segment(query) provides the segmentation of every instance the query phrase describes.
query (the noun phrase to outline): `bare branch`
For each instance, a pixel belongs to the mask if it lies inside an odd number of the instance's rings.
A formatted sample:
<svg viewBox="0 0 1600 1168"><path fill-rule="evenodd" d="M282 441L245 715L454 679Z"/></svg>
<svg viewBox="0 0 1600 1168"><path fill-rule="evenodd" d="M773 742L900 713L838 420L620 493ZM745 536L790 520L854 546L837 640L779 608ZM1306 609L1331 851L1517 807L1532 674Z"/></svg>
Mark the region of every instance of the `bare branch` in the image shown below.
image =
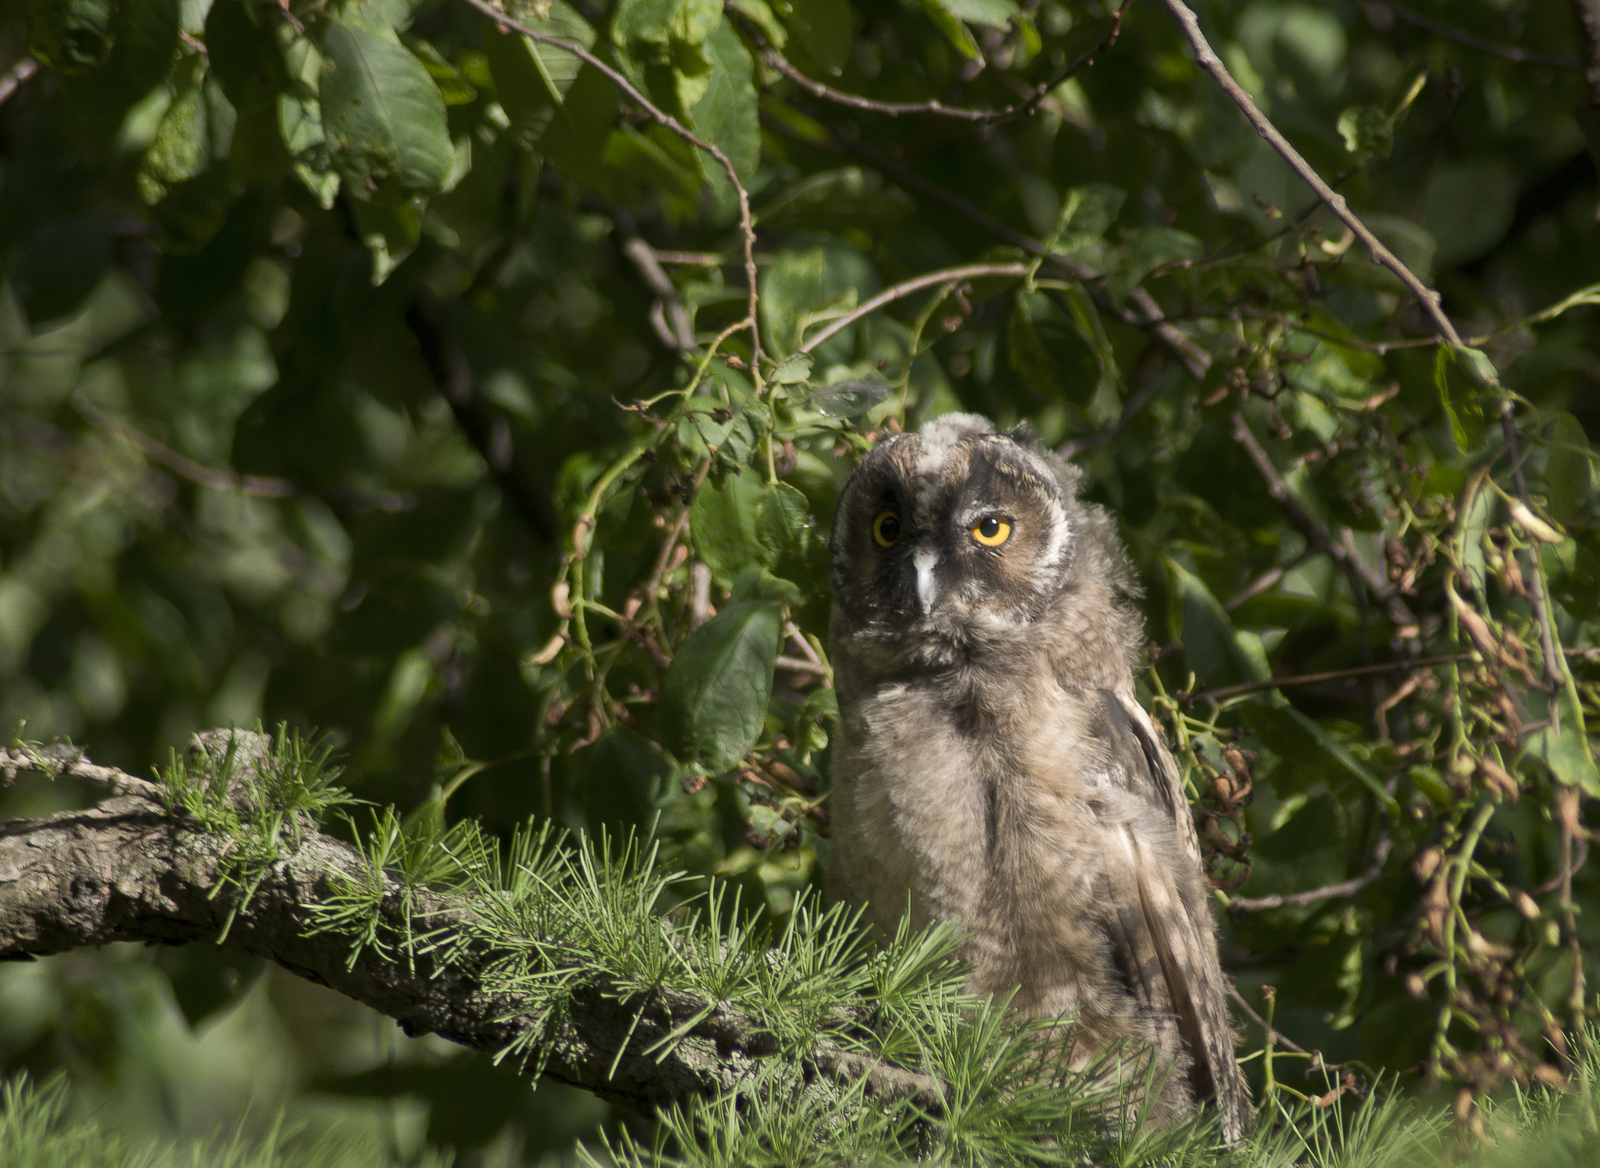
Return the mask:
<svg viewBox="0 0 1600 1168"><path fill-rule="evenodd" d="M1204 36L1194 12L1181 0L1163 0L1179 23L1196 54L1197 62L1211 74L1258 132L1368 249L1375 261L1388 268L1411 290L1443 336L1453 344L1462 345L1461 338L1441 307L1439 294L1430 289L1395 256L1350 209L1345 198L1330 186L1255 105L1251 97L1232 75Z"/></svg>
<svg viewBox="0 0 1600 1168"><path fill-rule="evenodd" d="M1441 23L1390 0L1374 0L1374 2L1408 23L1464 45L1518 63L1535 64L1564 69L1577 69L1581 66L1576 60L1545 55L1491 41Z"/></svg>
<svg viewBox="0 0 1600 1168"><path fill-rule="evenodd" d="M206 467L172 450L124 420L107 415L81 397L75 397L73 403L76 410L93 425L126 441L149 458L185 479L210 489L236 492L257 497L284 498L298 493L295 485L287 480L264 476L240 475L233 471Z"/></svg>
<svg viewBox="0 0 1600 1168"><path fill-rule="evenodd" d="M996 237L1065 270L1074 279L1087 283L1102 280L1102 274L1069 256L1052 252L1040 241L1006 226L989 216L965 198L922 178L909 168L860 141L838 133L823 141L801 136L782 122L763 114L763 123L775 132L799 139L808 145L857 156L907 189L921 193L946 205ZM1102 290L1096 301L1131 326L1152 331L1176 354L1194 379L1202 380L1210 364L1210 355L1165 318L1160 306L1144 287L1135 287L1127 297L1137 311L1112 304Z"/></svg>
<svg viewBox="0 0 1600 1168"><path fill-rule="evenodd" d="M1021 278L1026 276L1030 265L1019 263L1004 264L977 264L934 271L890 287L827 325L799 346L798 352L809 353L838 332L887 304L928 287L941 284L957 284L963 281L986 277Z"/></svg>
<svg viewBox="0 0 1600 1168"><path fill-rule="evenodd" d="M1302 1055L1312 1056L1311 1052L1293 1042L1271 1026L1247 1002L1230 981L1228 989L1230 995L1248 1017L1268 1035L1274 1042Z"/></svg>
<svg viewBox="0 0 1600 1168"><path fill-rule="evenodd" d="M697 136L675 118L654 104L621 73L579 43L538 31L518 22L488 0L463 0L495 22L502 32L516 32L537 42L550 45L572 54L604 75L655 121L697 148L711 155L723 169L738 198L746 277L748 284L748 316L752 349L752 367L758 369L761 357L761 348L758 309L758 273L754 257L755 235L748 194L727 154L715 145Z"/></svg>
<svg viewBox="0 0 1600 1168"><path fill-rule="evenodd" d="M1380 877L1385 863L1392 849L1392 841L1386 835L1378 841L1372 866L1360 876L1335 884L1295 894L1278 894L1258 898L1230 897L1229 908L1247 911L1261 910L1292 906L1303 906L1330 899L1352 895L1373 883Z"/></svg>
<svg viewBox="0 0 1600 1168"><path fill-rule="evenodd" d="M26 56L17 62L13 67L0 77L0 104L9 99L15 91L38 71L40 67L39 62L31 56Z"/></svg>
<svg viewBox="0 0 1600 1168"><path fill-rule="evenodd" d="M941 117L980 126L993 125L1034 114L1057 87L1084 69L1092 67L1098 57L1114 46L1132 0L1124 0L1113 16L1109 30L1100 42L1050 79L1035 86L1026 102L996 110L981 110L947 105L935 99L923 102L881 102L834 89L805 75L770 45L757 27L729 4L726 9L760 49L767 64L787 79L815 97L851 108L893 117L905 115Z"/></svg>
<svg viewBox="0 0 1600 1168"><path fill-rule="evenodd" d="M1462 653L1369 665L1233 685L1212 690L1202 689L1184 698L1186 704L1203 698L1217 700L1270 689L1301 686L1376 674L1399 672L1472 659L1472 654Z"/></svg>
<svg viewBox="0 0 1600 1168"><path fill-rule="evenodd" d="M18 959L120 941L172 944L216 939L231 915L225 947L276 962L296 975L330 987L395 1019L408 1034L434 1033L462 1045L497 1054L543 1022L529 1003L484 989L482 975L496 955L479 952L462 965L385 955L368 945L351 961L348 937L307 931L307 908L334 895L337 882L364 884L366 864L353 847L324 833L307 834L289 856L268 868L243 904L236 887L219 881L229 841L165 813L152 783L73 757L59 762L60 769L121 792L102 806L41 819L0 821L0 959ZM641 994L617 985L598 968L576 984L563 1019L536 1038L551 1077L644 1112L736 1091L755 1082L782 1055L775 1040L738 1011L668 987ZM798 1060L797 1073L863 1084L869 1097L910 1099L933 1112L941 1107L939 1086L929 1077L821 1042ZM414 917L426 917L430 928L449 932L469 922L471 907L462 899L413 888ZM385 877L385 923L403 928L402 887ZM41 768L31 752L0 750L0 775ZM43 768L55 770L59 763L44 757ZM683 1041L662 1042L677 1031Z"/></svg>

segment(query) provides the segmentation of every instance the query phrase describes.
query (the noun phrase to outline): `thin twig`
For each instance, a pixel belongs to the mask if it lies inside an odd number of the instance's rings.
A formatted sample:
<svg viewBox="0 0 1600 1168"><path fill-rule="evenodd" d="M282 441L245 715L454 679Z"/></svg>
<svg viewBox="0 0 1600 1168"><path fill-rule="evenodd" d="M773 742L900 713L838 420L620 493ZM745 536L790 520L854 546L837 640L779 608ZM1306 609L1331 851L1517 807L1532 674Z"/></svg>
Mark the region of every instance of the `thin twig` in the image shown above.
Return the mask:
<svg viewBox="0 0 1600 1168"><path fill-rule="evenodd" d="M1167 7L1178 21L1193 49L1198 63L1211 74L1257 131L1363 243L1376 261L1389 269L1410 289L1443 336L1454 345L1461 345L1461 337L1442 309L1439 294L1430 289L1351 211L1345 198L1330 186L1257 107L1248 93L1231 74L1202 32L1194 12L1181 0L1163 0Z"/></svg>
<svg viewBox="0 0 1600 1168"><path fill-rule="evenodd" d="M1405 22L1467 46L1518 63L1544 65L1558 68L1575 70L1581 68L1579 61L1536 53L1485 39L1441 23L1390 0L1376 1Z"/></svg>
<svg viewBox="0 0 1600 1168"><path fill-rule="evenodd" d="M1019 263L1003 264L975 264L930 272L890 287L827 325L799 346L798 352L808 353L845 328L887 304L930 286L987 277L1006 278L1021 278L1027 275L1030 265Z"/></svg>
<svg viewBox="0 0 1600 1168"><path fill-rule="evenodd" d="M1124 0L1113 16L1110 29L1100 42L1050 79L1035 86L1026 102L996 110L983 110L947 105L935 99L923 102L881 102L834 89L805 75L770 45L755 25L729 5L727 9L761 50L767 64L786 78L815 97L851 108L893 117L905 115L942 117L982 126L992 125L1034 114L1057 87L1084 69L1092 67L1098 57L1114 46L1132 0Z"/></svg>
<svg viewBox="0 0 1600 1168"><path fill-rule="evenodd" d="M1123 431L1158 392L1161 385L1159 351L1151 349L1146 351L1157 355L1157 368L1151 372L1137 392L1125 403L1122 413L1114 424L1102 430L1078 439L1068 440L1056 449L1057 454L1064 459L1070 459L1113 440Z"/></svg>
<svg viewBox="0 0 1600 1168"><path fill-rule="evenodd" d="M547 44L572 54L604 75L655 121L694 146L711 155L723 169L738 198L746 277L748 284L748 310L752 352L752 368L759 369L761 350L758 308L758 274L754 256L755 236L748 191L740 180L728 155L715 145L697 136L675 118L651 102L620 72L579 43L533 29L516 21L488 0L463 0L469 5L494 21L503 32L514 31L539 43Z"/></svg>
<svg viewBox="0 0 1600 1168"><path fill-rule="evenodd" d="M1187 696L1185 704L1201 699L1219 700L1248 693L1277 688L1301 686L1355 677L1425 668L1441 664L1471 660L1474 655L1462 653L1352 667L1344 669L1239 684L1211 690L1203 689Z"/></svg>
<svg viewBox="0 0 1600 1168"><path fill-rule="evenodd" d="M1266 1022L1247 1002L1229 980L1228 989L1229 994L1249 1018L1277 1043L1308 1057L1315 1057L1313 1053L1293 1042Z"/></svg>
<svg viewBox="0 0 1600 1168"><path fill-rule="evenodd" d="M40 69L39 62L30 55L19 60L13 67L0 77L0 103L6 102L16 90Z"/></svg>
<svg viewBox="0 0 1600 1168"><path fill-rule="evenodd" d="M1230 897L1229 907L1247 911L1261 910L1292 906L1303 906L1334 898L1349 896L1375 882L1381 875L1385 863L1392 849L1392 841L1386 835L1378 841L1372 866L1360 876L1335 884L1293 894L1276 894L1258 898Z"/></svg>
<svg viewBox="0 0 1600 1168"><path fill-rule="evenodd" d="M83 399L77 398L73 403L78 412L99 429L113 432L149 458L189 481L214 490L233 491L256 497L285 498L297 493L297 486L287 480L263 476L241 475L233 471L207 467L177 453L124 420L107 415Z"/></svg>
<svg viewBox="0 0 1600 1168"><path fill-rule="evenodd" d="M835 131L826 141L803 136L781 121L763 114L763 122L769 129L812 146L856 156L895 180L901 186L937 200L1000 239L1063 269L1073 278L1086 284L1103 280L1103 274L1068 256L1052 252L1040 241L998 222L965 198L918 176L913 170L860 141ZM1113 304L1103 292L1096 298L1098 303L1128 325L1154 332L1178 357L1192 377L1201 381L1210 365L1210 355L1165 318L1161 307L1143 286L1133 288L1127 298L1137 311Z"/></svg>

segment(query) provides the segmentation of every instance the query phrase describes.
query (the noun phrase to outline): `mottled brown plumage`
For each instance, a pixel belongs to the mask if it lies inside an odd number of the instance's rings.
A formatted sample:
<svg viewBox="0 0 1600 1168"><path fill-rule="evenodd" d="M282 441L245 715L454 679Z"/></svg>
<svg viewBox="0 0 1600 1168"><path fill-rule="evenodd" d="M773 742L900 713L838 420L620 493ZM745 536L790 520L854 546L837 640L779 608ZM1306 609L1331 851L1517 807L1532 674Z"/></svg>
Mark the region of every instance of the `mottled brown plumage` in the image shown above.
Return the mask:
<svg viewBox="0 0 1600 1168"><path fill-rule="evenodd" d="M1121 1039L1152 1048L1168 1070L1156 1113L1176 1117L1209 1097L1220 1107L1226 1139L1237 1140L1251 1119L1251 1102L1236 1063L1196 833L1173 758L1133 691L1133 668L1141 622L1126 600L1137 588L1110 515L1077 497L1078 471L1040 449L1025 433L1005 436L974 415L947 415L913 433L885 439L866 457L843 491L831 538L834 601L830 643L841 715L831 798L834 832L828 884L833 897L867 905L867 920L891 933L909 902L915 925L949 919L963 928L972 989L985 993L1017 990L1013 1007L1026 1016L1073 1018L1086 1056Z"/></svg>

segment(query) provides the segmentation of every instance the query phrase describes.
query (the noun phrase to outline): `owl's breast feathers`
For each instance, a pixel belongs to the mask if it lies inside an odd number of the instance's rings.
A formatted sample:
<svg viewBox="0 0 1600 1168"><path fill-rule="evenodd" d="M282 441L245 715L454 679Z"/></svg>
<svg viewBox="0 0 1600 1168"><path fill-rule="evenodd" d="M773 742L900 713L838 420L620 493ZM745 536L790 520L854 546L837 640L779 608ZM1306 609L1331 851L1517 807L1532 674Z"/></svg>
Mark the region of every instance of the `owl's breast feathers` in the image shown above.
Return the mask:
<svg viewBox="0 0 1600 1168"><path fill-rule="evenodd" d="M1159 1110L1177 1115L1200 1098L1216 1097L1229 1141L1240 1137L1251 1116L1248 1092L1238 1071L1195 832L1175 765L1154 725L1133 697L1125 665L1116 688L1064 685L1038 649L998 661L896 677L852 671L849 652L836 656L843 716L835 768L835 839L830 884L835 896L868 904L868 919L891 933L909 902L915 924L954 919L967 931L972 988L981 992L1018 991L1013 1006L1032 1018L1073 1015L1094 1049L1125 1039L1150 1048L1171 1068Z"/></svg>

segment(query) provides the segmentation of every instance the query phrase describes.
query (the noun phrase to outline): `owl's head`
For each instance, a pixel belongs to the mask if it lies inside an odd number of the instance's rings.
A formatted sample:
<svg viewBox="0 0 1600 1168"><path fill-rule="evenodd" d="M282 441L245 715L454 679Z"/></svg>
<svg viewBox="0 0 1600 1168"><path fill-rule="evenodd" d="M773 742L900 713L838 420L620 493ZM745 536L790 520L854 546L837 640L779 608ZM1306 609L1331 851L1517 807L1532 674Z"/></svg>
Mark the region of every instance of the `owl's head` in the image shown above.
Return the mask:
<svg viewBox="0 0 1600 1168"><path fill-rule="evenodd" d="M972 414L945 415L914 432L885 439L863 460L843 489L831 535L834 611L852 631L879 640L909 639L967 647L1012 641L1027 633L1072 581L1085 521L1094 528L1098 545L1104 514L1076 500L1078 472L1041 448L1028 430L998 434L987 420Z"/></svg>

